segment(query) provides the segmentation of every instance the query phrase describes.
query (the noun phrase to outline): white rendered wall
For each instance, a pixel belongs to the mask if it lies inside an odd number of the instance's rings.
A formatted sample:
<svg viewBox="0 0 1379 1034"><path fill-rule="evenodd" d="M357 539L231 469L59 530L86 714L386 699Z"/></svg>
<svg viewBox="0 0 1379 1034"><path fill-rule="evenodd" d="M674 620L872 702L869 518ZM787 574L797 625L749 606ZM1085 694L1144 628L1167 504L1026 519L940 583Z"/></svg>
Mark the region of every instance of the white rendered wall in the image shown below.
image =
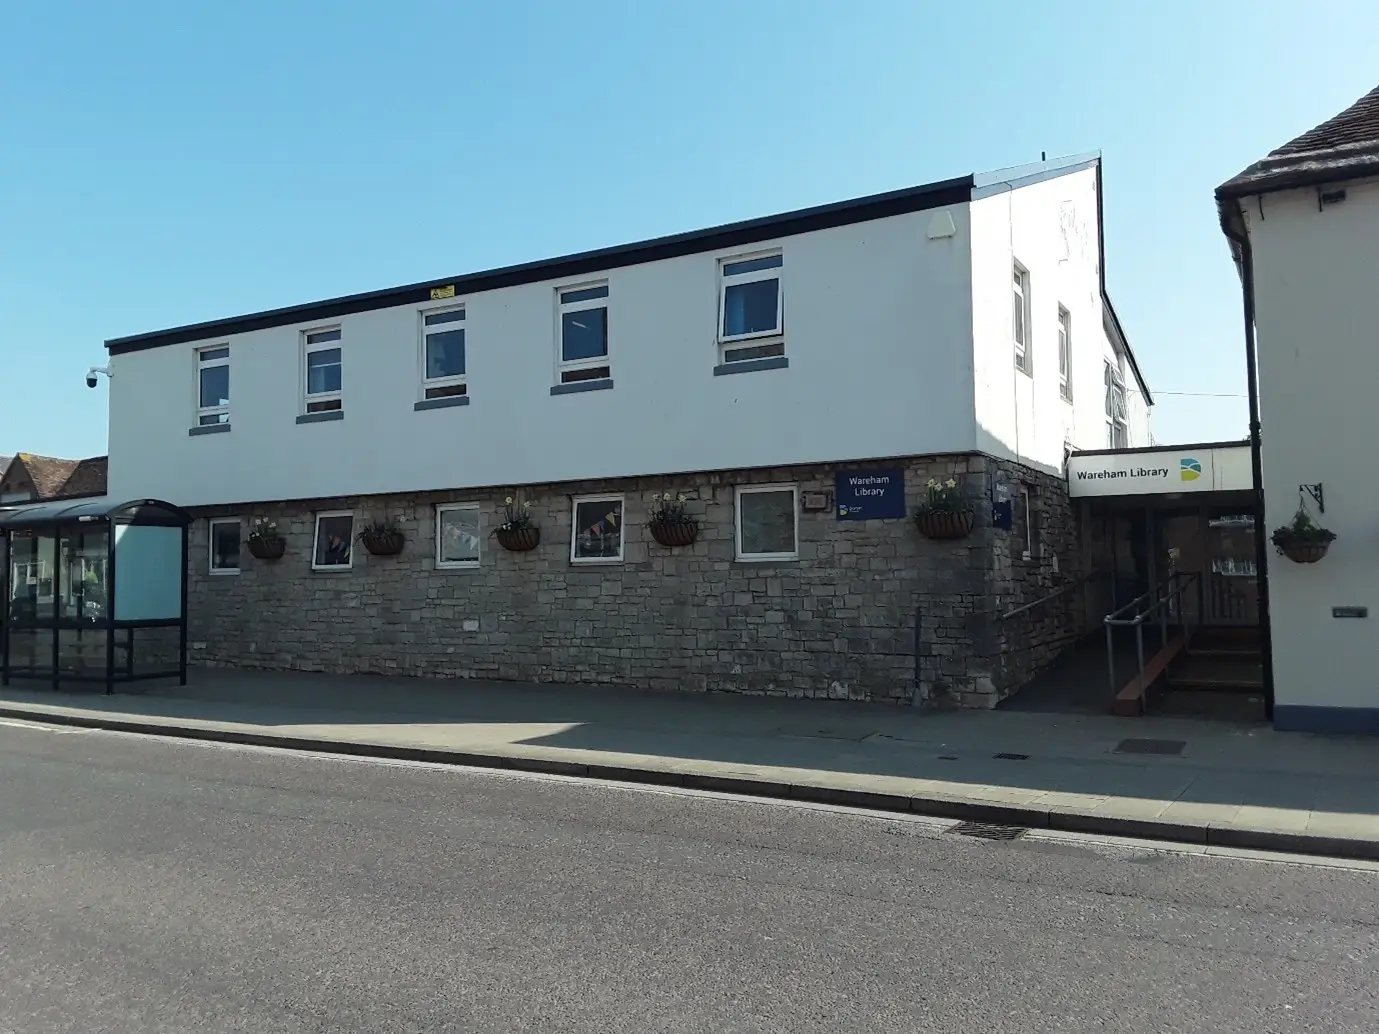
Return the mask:
<svg viewBox="0 0 1379 1034"><path fill-rule="evenodd" d="M1077 172L989 194L972 202L973 266L973 308L978 446L982 451L1061 473L1065 448L1096 449L1109 447L1105 418L1104 361L1116 351L1105 330L1100 285L1096 169L1091 165ZM1014 263L1018 261L1030 274L1032 376L1016 369L1014 359L1012 283ZM1127 362L1125 372L1131 447L1149 446L1148 405ZM1058 364L1058 307L1070 312L1072 332L1072 403L1061 397Z"/></svg>
<svg viewBox="0 0 1379 1034"><path fill-rule="evenodd" d="M925 236L934 212L921 212L808 233L748 247L610 270L609 331L613 389L555 396L555 282L536 283L464 297L469 406L418 412L419 311L433 306L413 305L343 317L343 421L302 424L300 331L325 324L296 325L113 356L110 393L110 495L163 498L183 506L546 482L974 450L977 446L973 408L971 267L968 206L949 207L957 233L934 241ZM784 328L789 368L716 377L717 259L774 247L783 248ZM195 418L195 350L219 342L231 346L231 432L189 437Z"/></svg>
<svg viewBox="0 0 1379 1034"><path fill-rule="evenodd" d="M1320 209L1313 190L1264 196L1261 203L1252 197L1243 204L1253 250L1266 533L1291 520L1299 500L1298 485L1322 483L1326 510L1313 518L1339 535L1326 558L1314 565L1298 565L1277 556L1269 568L1276 704L1379 709L1379 464L1379 412L1373 400L1379 380L1379 331L1373 313L1379 286L1379 184L1347 185L1346 201ZM1331 607L1370 607L1369 619L1335 618Z"/></svg>

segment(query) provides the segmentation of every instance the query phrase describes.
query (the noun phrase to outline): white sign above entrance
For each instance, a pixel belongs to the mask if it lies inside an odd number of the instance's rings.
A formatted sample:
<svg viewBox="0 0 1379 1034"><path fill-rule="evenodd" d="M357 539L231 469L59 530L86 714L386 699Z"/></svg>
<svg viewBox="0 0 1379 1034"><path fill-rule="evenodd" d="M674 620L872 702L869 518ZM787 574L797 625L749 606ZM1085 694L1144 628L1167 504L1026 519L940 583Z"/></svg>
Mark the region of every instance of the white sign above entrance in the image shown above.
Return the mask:
<svg viewBox="0 0 1379 1034"><path fill-rule="evenodd" d="M1071 454L1067 463L1069 495L1073 497L1095 497L1192 493L1251 490L1253 486L1249 446L1242 444L1222 446L1185 446L1176 448Z"/></svg>

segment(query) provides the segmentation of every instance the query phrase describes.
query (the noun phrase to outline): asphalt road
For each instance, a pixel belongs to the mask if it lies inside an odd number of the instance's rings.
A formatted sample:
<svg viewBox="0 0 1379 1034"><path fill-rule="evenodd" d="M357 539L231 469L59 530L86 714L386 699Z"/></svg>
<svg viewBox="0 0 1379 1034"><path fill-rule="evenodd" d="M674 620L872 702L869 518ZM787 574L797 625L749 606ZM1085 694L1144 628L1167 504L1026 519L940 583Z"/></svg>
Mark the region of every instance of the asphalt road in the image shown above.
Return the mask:
<svg viewBox="0 0 1379 1034"><path fill-rule="evenodd" d="M518 1032L1054 1032L1379 1031L1379 873L1022 840L1006 844L972 840L908 820L461 770L397 766L87 732L56 732L0 724L0 1031L9 1032Z"/></svg>

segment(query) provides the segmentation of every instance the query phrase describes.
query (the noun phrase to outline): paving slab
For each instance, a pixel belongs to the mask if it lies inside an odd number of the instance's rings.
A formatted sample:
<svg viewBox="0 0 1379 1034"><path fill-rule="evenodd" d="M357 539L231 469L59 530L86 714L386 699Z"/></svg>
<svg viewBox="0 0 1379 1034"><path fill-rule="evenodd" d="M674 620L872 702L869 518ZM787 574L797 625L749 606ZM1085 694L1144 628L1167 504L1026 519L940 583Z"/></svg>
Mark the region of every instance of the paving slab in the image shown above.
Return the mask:
<svg viewBox="0 0 1379 1034"><path fill-rule="evenodd" d="M1207 721L1014 712L926 712L868 704L641 692L634 689L483 683L380 677L201 671L184 687L114 696L6 688L0 692L0 712L11 716L186 736L588 775L815 800L1126 836L1155 836L1285 850L1323 850L1379 859L1379 768L1373 761L1374 740L1276 733L1268 728ZM1126 737L1177 740L1185 745L1177 755L1122 753L1115 749Z"/></svg>

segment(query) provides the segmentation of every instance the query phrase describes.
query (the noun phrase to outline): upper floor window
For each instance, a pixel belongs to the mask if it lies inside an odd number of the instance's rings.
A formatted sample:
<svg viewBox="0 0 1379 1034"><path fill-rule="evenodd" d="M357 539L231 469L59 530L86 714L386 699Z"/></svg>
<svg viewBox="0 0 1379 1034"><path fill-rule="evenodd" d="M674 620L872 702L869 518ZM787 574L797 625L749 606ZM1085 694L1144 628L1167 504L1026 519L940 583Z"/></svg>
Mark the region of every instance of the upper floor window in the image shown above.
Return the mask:
<svg viewBox="0 0 1379 1034"><path fill-rule="evenodd" d="M783 335L783 294L780 280L783 258L781 253L722 260L720 264L719 340L722 361L726 363L784 356L784 340L756 340L778 338Z"/></svg>
<svg viewBox="0 0 1379 1034"><path fill-rule="evenodd" d="M1027 374L1032 374L1032 359L1030 337L1031 320L1030 293L1030 276L1028 270L1016 262L1013 268L1013 337L1015 362L1016 368Z"/></svg>
<svg viewBox="0 0 1379 1034"><path fill-rule="evenodd" d="M306 331L303 336L304 344L304 412L308 414L342 410L342 367L341 332L339 328Z"/></svg>
<svg viewBox="0 0 1379 1034"><path fill-rule="evenodd" d="M422 313L423 384L423 399L447 398L467 395L467 383L465 349L465 310L461 307Z"/></svg>
<svg viewBox="0 0 1379 1034"><path fill-rule="evenodd" d="M228 346L215 346L197 350L198 426L205 426L229 422L229 409L230 351Z"/></svg>
<svg viewBox="0 0 1379 1034"><path fill-rule="evenodd" d="M1126 388L1122 366L1123 360L1117 357L1116 363L1106 360L1104 368L1105 392L1105 413L1107 428L1108 445L1112 448L1128 448L1130 444L1126 398Z"/></svg>
<svg viewBox="0 0 1379 1034"><path fill-rule="evenodd" d="M609 360L608 317L609 288L606 283L558 290L559 378L561 384L609 379L612 375Z"/></svg>
<svg viewBox="0 0 1379 1034"><path fill-rule="evenodd" d="M1058 310L1058 346L1060 394L1065 401L1072 402L1072 346L1071 315L1067 309L1061 306Z"/></svg>

